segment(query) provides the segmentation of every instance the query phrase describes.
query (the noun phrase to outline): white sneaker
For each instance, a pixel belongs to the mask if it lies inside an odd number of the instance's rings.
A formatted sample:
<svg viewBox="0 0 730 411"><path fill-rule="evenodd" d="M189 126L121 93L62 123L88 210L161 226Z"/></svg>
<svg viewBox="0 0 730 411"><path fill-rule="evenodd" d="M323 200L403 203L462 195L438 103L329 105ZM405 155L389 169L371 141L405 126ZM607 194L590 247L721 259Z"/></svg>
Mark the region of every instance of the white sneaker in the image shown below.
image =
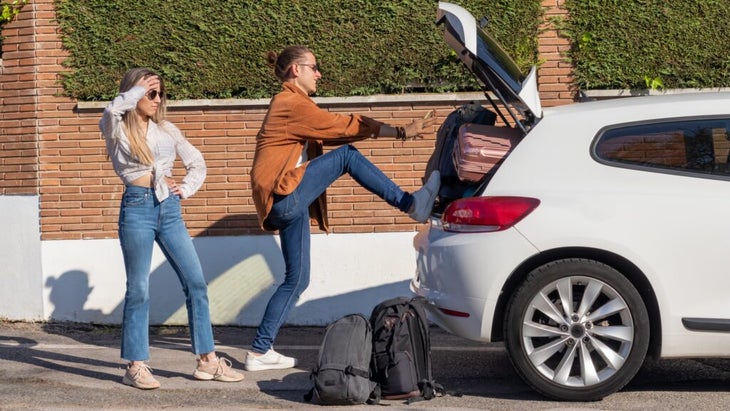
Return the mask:
<svg viewBox="0 0 730 411"><path fill-rule="evenodd" d="M245 371L255 371L292 368L296 366L297 362L295 358L285 356L278 353L271 348L264 354L256 357L252 352L248 351L244 364Z"/></svg>
<svg viewBox="0 0 730 411"><path fill-rule="evenodd" d="M413 195L414 199L411 208L408 213L409 217L419 222L425 222L431 214L436 197L438 193L441 181L439 170L434 170L429 177L426 183L418 190Z"/></svg>

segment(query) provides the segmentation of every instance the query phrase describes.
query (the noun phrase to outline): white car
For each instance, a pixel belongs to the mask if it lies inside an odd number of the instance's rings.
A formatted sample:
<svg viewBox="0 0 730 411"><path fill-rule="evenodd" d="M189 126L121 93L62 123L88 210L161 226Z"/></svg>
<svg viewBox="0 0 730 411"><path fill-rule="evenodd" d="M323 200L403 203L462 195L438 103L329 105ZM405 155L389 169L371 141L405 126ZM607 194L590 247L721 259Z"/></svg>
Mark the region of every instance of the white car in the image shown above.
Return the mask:
<svg viewBox="0 0 730 411"><path fill-rule="evenodd" d="M648 355L657 358L729 356L730 350L730 96L727 92L639 97L573 104L541 109L533 72L523 75L468 11L450 3L439 3L438 19L447 42L504 107L509 121L525 135L497 167L469 186L460 199L442 195L428 226L416 235L417 269L410 288L428 301L432 321L455 335L483 342L503 341L517 373L535 390L553 399L577 401L597 400L622 388L633 378ZM443 190L456 185L445 180Z"/></svg>

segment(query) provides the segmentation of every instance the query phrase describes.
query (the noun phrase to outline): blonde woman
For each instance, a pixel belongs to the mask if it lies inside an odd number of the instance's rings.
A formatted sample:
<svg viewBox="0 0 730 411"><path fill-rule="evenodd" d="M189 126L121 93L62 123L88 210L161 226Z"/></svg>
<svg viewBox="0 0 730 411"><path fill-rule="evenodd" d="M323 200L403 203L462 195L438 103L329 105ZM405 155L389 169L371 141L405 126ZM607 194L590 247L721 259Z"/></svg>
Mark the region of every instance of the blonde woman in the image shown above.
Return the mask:
<svg viewBox="0 0 730 411"><path fill-rule="evenodd" d="M245 376L231 369L230 360L216 356L209 311L207 286L197 254L181 215L181 200L191 196L201 187L206 176L206 166L200 151L190 144L175 125L165 120L166 104L164 82L156 73L144 68L135 68L128 71L121 80L119 95L105 109L99 125L105 140L108 153L115 171L125 185L120 207L118 233L123 255L127 280L123 314L121 357L129 362L122 383L141 389L154 389L160 386L145 361L149 360L149 279L153 246L156 242L177 274L185 294L192 348L192 352L199 356L193 375L194 379L230 382L241 381ZM178 155L185 166L186 174L180 182L172 176L173 164Z"/></svg>

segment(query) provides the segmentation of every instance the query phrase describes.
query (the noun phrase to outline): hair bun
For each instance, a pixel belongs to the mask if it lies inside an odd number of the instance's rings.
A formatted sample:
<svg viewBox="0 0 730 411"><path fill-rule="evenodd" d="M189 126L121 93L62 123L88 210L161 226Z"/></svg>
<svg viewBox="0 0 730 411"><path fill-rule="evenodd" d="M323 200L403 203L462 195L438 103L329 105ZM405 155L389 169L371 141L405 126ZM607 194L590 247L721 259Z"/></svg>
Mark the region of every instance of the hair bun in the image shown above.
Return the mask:
<svg viewBox="0 0 730 411"><path fill-rule="evenodd" d="M274 66L275 66L278 59L278 55L277 53L273 51L269 51L266 56L266 59L269 65Z"/></svg>

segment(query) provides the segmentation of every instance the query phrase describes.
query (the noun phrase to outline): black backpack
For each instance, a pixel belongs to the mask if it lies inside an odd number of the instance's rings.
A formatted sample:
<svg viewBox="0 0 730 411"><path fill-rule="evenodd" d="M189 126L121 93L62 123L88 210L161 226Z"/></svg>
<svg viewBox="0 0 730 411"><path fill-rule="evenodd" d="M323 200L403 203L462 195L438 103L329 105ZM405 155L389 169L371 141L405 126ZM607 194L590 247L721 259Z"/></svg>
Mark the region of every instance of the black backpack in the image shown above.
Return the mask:
<svg viewBox="0 0 730 411"><path fill-rule="evenodd" d="M443 387L433 380L431 366L429 329L423 297L397 297L382 302L373 309L370 320L373 331L373 367L371 375L374 381L379 384L381 397L388 400L406 399L410 402L429 399L445 393Z"/></svg>
<svg viewBox="0 0 730 411"><path fill-rule="evenodd" d="M319 351L317 364L310 377L313 381L313 388L304 397L307 402L315 399L318 403L330 405L347 405L368 403L376 403L378 398L377 391L377 386L370 378L370 374L372 355L372 328L368 320L361 314L349 314L329 324L326 329Z"/></svg>

